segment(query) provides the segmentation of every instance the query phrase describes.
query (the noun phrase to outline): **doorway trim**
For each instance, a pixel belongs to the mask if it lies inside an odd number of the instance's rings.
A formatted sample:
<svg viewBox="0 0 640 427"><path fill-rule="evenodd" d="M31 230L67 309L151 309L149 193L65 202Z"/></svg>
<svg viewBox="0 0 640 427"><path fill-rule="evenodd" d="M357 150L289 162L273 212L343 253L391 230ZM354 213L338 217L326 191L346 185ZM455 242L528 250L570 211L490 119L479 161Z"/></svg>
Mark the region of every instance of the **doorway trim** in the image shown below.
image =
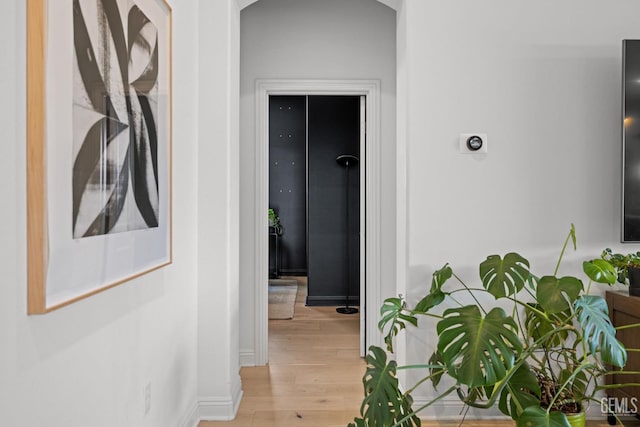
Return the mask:
<svg viewBox="0 0 640 427"><path fill-rule="evenodd" d="M255 264L254 268L255 300L255 364L259 366L268 364L268 233L268 219L266 213L268 209L269 155L269 118L268 111L270 95L342 95L365 96L366 108L366 146L360 148L364 154L365 220L364 253L365 265L364 269L365 297L360 302L364 320L361 316L361 356L370 345L381 345L377 325L377 313L371 312L381 305L380 267L381 263L380 230L380 155L381 149L380 132L381 101L379 80L309 80L287 79L258 79L255 86L256 96L256 136L255 150L256 158L255 207L254 218L256 234L255 239Z"/></svg>

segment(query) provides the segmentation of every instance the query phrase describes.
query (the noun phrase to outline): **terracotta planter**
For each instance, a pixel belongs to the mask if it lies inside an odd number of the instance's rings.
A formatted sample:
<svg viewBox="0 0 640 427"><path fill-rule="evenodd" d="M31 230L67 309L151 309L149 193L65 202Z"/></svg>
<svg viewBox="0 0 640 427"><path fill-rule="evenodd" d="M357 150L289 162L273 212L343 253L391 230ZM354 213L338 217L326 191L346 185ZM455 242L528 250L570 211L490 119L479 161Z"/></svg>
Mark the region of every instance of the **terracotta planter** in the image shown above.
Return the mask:
<svg viewBox="0 0 640 427"><path fill-rule="evenodd" d="M640 296L640 267L628 267L627 272L629 280L629 295L634 296Z"/></svg>

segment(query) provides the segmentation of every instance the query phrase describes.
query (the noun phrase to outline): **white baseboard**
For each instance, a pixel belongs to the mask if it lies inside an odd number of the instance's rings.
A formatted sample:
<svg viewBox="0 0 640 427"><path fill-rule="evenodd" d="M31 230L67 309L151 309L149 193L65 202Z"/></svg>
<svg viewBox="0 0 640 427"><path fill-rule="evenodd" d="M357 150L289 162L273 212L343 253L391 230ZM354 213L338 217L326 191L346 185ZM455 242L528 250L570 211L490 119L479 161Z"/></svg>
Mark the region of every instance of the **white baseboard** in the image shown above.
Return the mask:
<svg viewBox="0 0 640 427"><path fill-rule="evenodd" d="M453 398L446 398L422 410L418 415L420 419L435 421L460 421L464 415L466 407L460 400ZM486 409L470 408L466 414L466 419L494 420L498 419L502 419L506 420L511 419L501 413L497 407L496 408ZM413 408L417 409L430 401L424 397L416 396L414 402Z"/></svg>
<svg viewBox="0 0 640 427"><path fill-rule="evenodd" d="M464 415L465 407L460 401L455 399L444 399L426 408L418 414L421 420L430 421L460 421ZM510 420L510 418L501 413L497 407L487 409L469 408L465 418L469 420ZM586 410L587 419L606 420L606 415L601 412L599 405L592 403ZM423 397L415 397L413 408L418 409L429 401Z"/></svg>
<svg viewBox="0 0 640 427"><path fill-rule="evenodd" d="M204 396L199 398L198 404L199 420L202 421L226 421L233 420L236 416L243 394L242 388L238 384L231 397Z"/></svg>
<svg viewBox="0 0 640 427"><path fill-rule="evenodd" d="M180 427L198 427L200 419L199 415L198 404L194 402L194 403L186 415L185 415L184 420L180 425Z"/></svg>
<svg viewBox="0 0 640 427"><path fill-rule="evenodd" d="M241 367L252 367L256 366L256 360L255 351L251 350L241 350L239 356L239 362Z"/></svg>

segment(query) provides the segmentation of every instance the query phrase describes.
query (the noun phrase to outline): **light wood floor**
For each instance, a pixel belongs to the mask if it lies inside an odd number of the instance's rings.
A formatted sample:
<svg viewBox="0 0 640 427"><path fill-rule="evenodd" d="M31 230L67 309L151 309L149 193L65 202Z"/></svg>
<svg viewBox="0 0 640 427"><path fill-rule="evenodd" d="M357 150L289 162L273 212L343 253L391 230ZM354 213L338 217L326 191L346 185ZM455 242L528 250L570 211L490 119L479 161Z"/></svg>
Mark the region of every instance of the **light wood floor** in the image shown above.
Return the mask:
<svg viewBox="0 0 640 427"><path fill-rule="evenodd" d="M265 367L242 368L241 373L244 394L236 420L228 422L201 422L198 427L288 427L292 426L319 427L345 426L358 414L363 395L361 379L366 365L359 355L359 316L337 314L334 307L305 307L306 288L302 286L297 298L294 320L271 320L269 324L269 365ZM464 420L465 427L514 426L510 421L484 421ZM459 423L441 423L423 422L424 427L454 427ZM588 427L609 426L605 421L588 421ZM626 426L640 426L638 422L624 422Z"/></svg>

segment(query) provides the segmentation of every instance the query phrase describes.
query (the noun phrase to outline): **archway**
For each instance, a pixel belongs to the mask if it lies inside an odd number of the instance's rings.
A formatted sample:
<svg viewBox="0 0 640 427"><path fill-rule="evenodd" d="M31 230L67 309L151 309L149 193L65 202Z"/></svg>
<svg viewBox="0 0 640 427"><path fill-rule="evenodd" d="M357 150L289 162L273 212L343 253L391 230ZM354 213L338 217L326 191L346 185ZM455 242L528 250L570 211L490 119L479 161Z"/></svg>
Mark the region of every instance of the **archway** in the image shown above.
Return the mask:
<svg viewBox="0 0 640 427"><path fill-rule="evenodd" d="M393 251L390 256L382 257L379 239L381 226L379 187L374 186L379 193L370 199L379 205L373 205L373 209L377 212L368 226L374 236L368 240L371 250L367 283L368 289L366 303L369 310L366 320L366 333L369 339L367 344L380 344L380 337L377 329L378 309L383 298L401 292L404 288L404 281L406 266L405 253L406 231L405 233L406 203L405 189L406 163L404 144L404 118L399 116L396 105L400 105L406 94L401 90L405 85L399 59L405 55L403 49L405 36L403 12L404 0L376 0L396 11L396 57L393 65L396 75L396 100L392 107L396 125L390 139L388 134L385 139L395 141L394 153L395 163L393 170L395 177L395 197L392 203L388 203L386 209L394 209L395 224L391 224L393 234L391 239ZM243 345L242 337L248 328L241 326L240 362L244 365L263 365L267 362L266 287L266 264L267 244L266 239L257 238L253 247L252 262L245 262L241 251L241 261L246 268L254 266L251 279L253 294L247 300L248 304L240 303L244 309L254 309L249 333L252 343ZM266 198L264 190L260 190L267 168L264 153L257 155L255 162L256 175L252 181L256 192L251 209L241 209L241 211L249 211L253 214L251 226L255 236L264 222L263 210ZM394 263L393 274L385 280L387 288L382 290L380 262ZM239 10L246 8L260 0L235 0ZM253 131L251 138L259 139L260 130ZM373 170L374 179L380 180L380 171ZM241 129L246 130L247 124L241 116ZM245 230L246 220L241 216L241 229ZM241 92L239 101L241 105L246 94ZM245 248L250 245L241 243ZM251 108L256 109L254 102ZM259 293L265 288L264 294ZM255 151L260 151L260 145ZM379 151L376 156L381 157Z"/></svg>

